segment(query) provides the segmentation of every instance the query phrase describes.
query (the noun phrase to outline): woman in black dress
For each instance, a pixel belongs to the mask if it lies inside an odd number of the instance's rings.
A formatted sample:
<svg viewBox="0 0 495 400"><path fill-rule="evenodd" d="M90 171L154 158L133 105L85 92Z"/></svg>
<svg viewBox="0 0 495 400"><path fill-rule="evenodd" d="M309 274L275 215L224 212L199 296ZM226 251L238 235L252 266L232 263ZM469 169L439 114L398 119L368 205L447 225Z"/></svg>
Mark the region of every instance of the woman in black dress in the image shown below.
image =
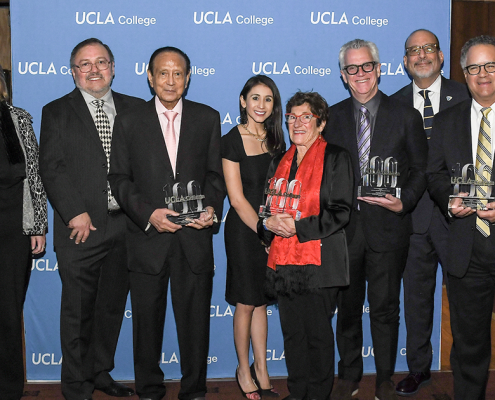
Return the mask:
<svg viewBox="0 0 495 400"><path fill-rule="evenodd" d="M46 196L38 171L38 147L31 123L31 116L24 110L8 104L8 94L3 70L0 65L0 253L1 257L0 266L0 312L2 316L0 322L0 396L2 400L18 400L22 397L24 380L22 337L22 311L31 270L31 254L39 254L45 250L45 233L47 225Z"/></svg>
<svg viewBox="0 0 495 400"><path fill-rule="evenodd" d="M236 371L236 376L240 389L244 396L252 400L260 400L260 394L266 397L279 397L278 393L274 391L270 383L266 362L267 322L266 308L267 300L264 294L265 274L267 255L256 234L257 212L262 200L267 171L272 158L285 150L282 127L282 108L280 94L273 80L263 75L257 75L247 81L240 95L240 106L241 124L235 127L222 138L222 161L224 174L231 206L226 220L225 231L225 241L227 257L227 272L226 301L236 306L234 317L234 339L239 365ZM254 364L249 367L249 353L250 343L253 348Z"/></svg>

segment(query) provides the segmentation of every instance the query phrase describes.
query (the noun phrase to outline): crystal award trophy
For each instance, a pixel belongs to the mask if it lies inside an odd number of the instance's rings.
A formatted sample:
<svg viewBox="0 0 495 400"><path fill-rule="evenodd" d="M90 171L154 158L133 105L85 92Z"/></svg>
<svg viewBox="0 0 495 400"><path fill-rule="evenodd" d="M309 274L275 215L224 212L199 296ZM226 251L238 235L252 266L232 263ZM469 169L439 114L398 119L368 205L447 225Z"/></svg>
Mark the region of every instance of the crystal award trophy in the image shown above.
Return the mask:
<svg viewBox="0 0 495 400"><path fill-rule="evenodd" d="M165 201L167 208L181 214L177 216L169 215L166 217L172 222L179 225L186 225L199 218L202 212L204 212L202 201L205 197L205 196L201 194L201 187L197 181L192 180L185 184L179 182L172 185L167 184L162 188L165 193Z"/></svg>
<svg viewBox="0 0 495 400"><path fill-rule="evenodd" d="M487 210L486 204L495 201L495 197L492 197L492 193L494 182L490 180L483 180L479 177L483 175L484 172L491 177L491 169L487 164L482 164L481 171L477 171L475 166L472 163L466 164L462 168L458 162L452 169L451 183L453 186L453 194L449 196L449 209L460 207L464 208L469 207L475 210ZM455 199L462 199L460 201Z"/></svg>
<svg viewBox="0 0 495 400"><path fill-rule="evenodd" d="M373 156L369 161L367 168L365 168L360 185L357 192L358 197L385 197L386 194L390 194L399 199L401 195L401 188L397 187L398 176L400 176L398 169L398 164L395 158L389 157L383 161L381 157L377 156Z"/></svg>
<svg viewBox="0 0 495 400"><path fill-rule="evenodd" d="M301 193L302 184L297 180L288 181L284 178L278 178L273 177L267 182L269 183L268 188L265 189L266 199L265 205L261 205L258 214L261 218L269 217L277 213L289 213L297 222L301 217L301 213L298 209Z"/></svg>

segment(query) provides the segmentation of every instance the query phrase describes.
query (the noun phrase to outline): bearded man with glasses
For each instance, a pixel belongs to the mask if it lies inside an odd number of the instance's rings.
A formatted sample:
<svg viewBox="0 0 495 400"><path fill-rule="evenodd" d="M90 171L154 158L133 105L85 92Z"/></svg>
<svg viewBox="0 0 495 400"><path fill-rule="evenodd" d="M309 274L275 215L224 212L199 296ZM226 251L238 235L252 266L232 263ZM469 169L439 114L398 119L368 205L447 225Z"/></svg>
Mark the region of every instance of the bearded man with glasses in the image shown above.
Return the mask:
<svg viewBox="0 0 495 400"><path fill-rule="evenodd" d="M351 97L329 108L329 118L324 132L327 142L346 148L351 155L354 173L354 199L350 219L345 229L347 235L350 270L350 285L339 290L336 340L340 356L338 378L331 400L351 399L358 391L363 371L362 349L363 345L362 315L367 281L371 328L377 374L376 381L375 398L379 400L396 399L395 386L391 379L394 373L398 342L400 286L412 230L411 213L426 188L425 174L427 154L427 143L420 114L413 108L392 100L377 88L380 75L380 62L377 46L372 42L356 39L341 46L339 57L342 79L349 88ZM358 188L367 169L369 160L375 156L383 158L392 157L396 159L399 173L397 186L403 190L399 198L388 194L384 197L358 197Z"/></svg>
<svg viewBox="0 0 495 400"><path fill-rule="evenodd" d="M398 384L396 390L399 395L407 396L415 394L421 387L428 384L431 376L432 352L431 337L433 326L434 300L438 263L446 259L448 223L426 190L412 214L413 228L406 265L403 276L405 321L407 330L406 353L409 375ZM422 114L426 137L430 138L434 115L441 111L469 98L469 93L465 85L441 76L441 69L444 58L436 35L426 29L420 29L411 33L405 43L404 64L413 81L398 91L391 97L417 109Z"/></svg>
<svg viewBox="0 0 495 400"><path fill-rule="evenodd" d="M70 59L71 70L76 87L72 92L50 103L43 108L40 141L40 171L50 202L54 209L54 243L62 285L60 331L63 360L61 381L63 395L68 400L90 399L95 388L111 396L124 397L134 395L133 389L114 381L109 372L114 368L114 357L129 288L125 239L126 218L109 190L107 175L109 166L113 125L116 115L124 110L142 104L143 100L114 92L110 88L114 75L114 57L109 47L96 38L90 38L80 43L73 49Z"/></svg>

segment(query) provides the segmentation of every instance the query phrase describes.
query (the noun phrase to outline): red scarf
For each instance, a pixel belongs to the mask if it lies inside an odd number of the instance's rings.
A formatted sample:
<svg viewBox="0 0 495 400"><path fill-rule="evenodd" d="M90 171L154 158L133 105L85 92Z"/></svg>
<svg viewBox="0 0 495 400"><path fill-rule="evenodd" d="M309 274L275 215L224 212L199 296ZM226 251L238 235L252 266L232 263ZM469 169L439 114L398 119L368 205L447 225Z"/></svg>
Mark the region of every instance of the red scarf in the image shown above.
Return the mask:
<svg viewBox="0 0 495 400"><path fill-rule="evenodd" d="M314 215L319 215L320 209L320 191L323 172L324 158L324 154L327 143L320 135L308 150L298 168L295 179L302 183L301 194L298 208L301 212L301 218L308 217ZM277 265L321 265L321 240L312 240L304 243L300 243L296 234L290 238L284 238L276 235L271 244L267 266L275 270ZM294 155L297 147L293 144L281 160L274 176L278 179L283 178L288 179Z"/></svg>

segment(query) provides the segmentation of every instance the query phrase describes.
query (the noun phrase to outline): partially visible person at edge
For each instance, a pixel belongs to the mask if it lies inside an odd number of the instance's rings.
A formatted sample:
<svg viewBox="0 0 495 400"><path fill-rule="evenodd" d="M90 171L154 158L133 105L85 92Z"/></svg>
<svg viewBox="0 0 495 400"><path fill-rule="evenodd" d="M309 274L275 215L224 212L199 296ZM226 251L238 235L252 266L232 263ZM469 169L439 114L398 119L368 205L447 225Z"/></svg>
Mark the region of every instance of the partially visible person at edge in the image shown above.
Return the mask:
<svg viewBox="0 0 495 400"><path fill-rule="evenodd" d="M22 315L24 302L31 272L31 257L45 251L45 236L47 225L47 207L45 190L38 172L38 146L32 126L32 116L21 108L14 107L10 104L4 72L0 65L0 128L1 132L0 145L0 252L2 259L0 263L0 310L2 317L0 324L0 396L2 400L18 400L23 396L24 378L22 333Z"/></svg>
<svg viewBox="0 0 495 400"><path fill-rule="evenodd" d="M222 138L222 165L231 207L225 221L225 244L227 256L227 270L226 301L235 306L234 323L234 339L239 365L236 371L236 377L241 393L249 399L257 400L263 397L278 397L279 395L271 386L268 374L266 359L267 335L267 319L266 306L268 301L264 293L265 273L267 261L267 254L256 233L258 218L258 211L262 198L261 194L266 182L266 174L272 158L285 150L285 145L282 128L282 109L281 98L277 87L271 78L263 75L250 77L240 93L239 103L241 122ZM250 342L253 349L254 363L249 367L249 354Z"/></svg>
<svg viewBox="0 0 495 400"><path fill-rule="evenodd" d="M327 120L327 103L317 92L297 92L288 102L286 108L286 119L292 144L286 154L277 156L270 165L268 176L277 179L296 180L301 183L300 199L297 209L301 216L291 211L260 219L258 223L258 235L270 246L267 272L268 286L278 298L280 318L284 341L285 356L288 373L288 387L290 394L283 400L325 400L329 398L334 380L334 337L331 321L336 306L338 287L349 285L349 274L347 248L344 227L348 223L353 199L353 171L349 153L336 145L328 144L321 134Z"/></svg>
<svg viewBox="0 0 495 400"><path fill-rule="evenodd" d="M458 197L450 203L450 197L453 193L452 179L458 178L455 166L473 166L477 172L475 181L493 181L493 159L495 146L493 146L493 129L495 121L495 36L482 35L468 40L461 49L460 62L468 88L473 97L435 115L428 157L427 177L429 194L449 221L445 266L448 273L450 316L453 339L451 362L454 379L454 400L482 400L489 398L486 393L491 355L491 329L495 290L495 201L482 200L487 209L471 208ZM476 185L476 196L485 197L488 187L483 185Z"/></svg>

